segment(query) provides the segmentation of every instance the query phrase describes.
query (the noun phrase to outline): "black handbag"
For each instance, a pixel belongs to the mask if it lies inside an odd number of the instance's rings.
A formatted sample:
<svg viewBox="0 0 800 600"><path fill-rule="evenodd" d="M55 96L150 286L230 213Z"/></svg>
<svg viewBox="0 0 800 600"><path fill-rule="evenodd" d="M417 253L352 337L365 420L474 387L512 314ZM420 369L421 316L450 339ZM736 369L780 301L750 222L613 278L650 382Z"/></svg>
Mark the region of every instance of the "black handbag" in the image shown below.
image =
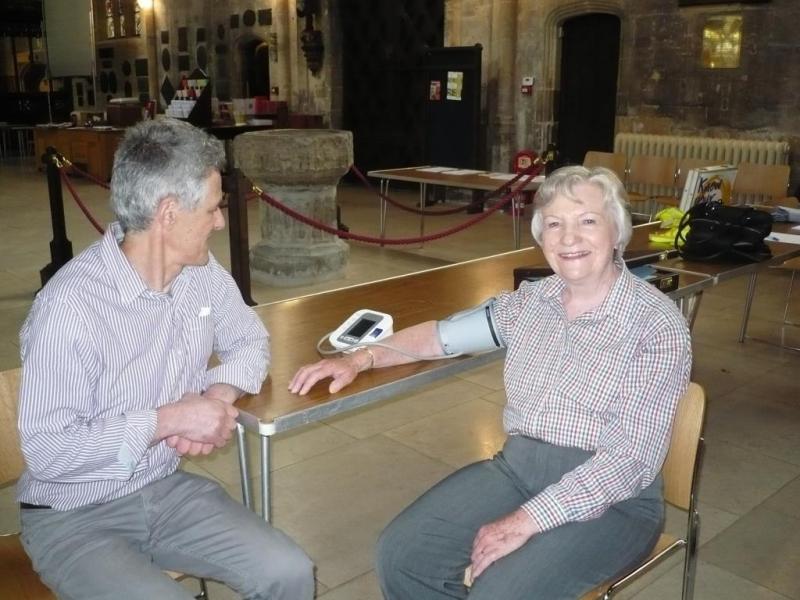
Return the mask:
<svg viewBox="0 0 800 600"><path fill-rule="evenodd" d="M769 213L749 207L724 205L720 202L706 202L694 206L682 217L675 239L675 247L683 258L697 261L731 260L755 262L770 258L772 253L763 240L770 234L773 220Z"/></svg>

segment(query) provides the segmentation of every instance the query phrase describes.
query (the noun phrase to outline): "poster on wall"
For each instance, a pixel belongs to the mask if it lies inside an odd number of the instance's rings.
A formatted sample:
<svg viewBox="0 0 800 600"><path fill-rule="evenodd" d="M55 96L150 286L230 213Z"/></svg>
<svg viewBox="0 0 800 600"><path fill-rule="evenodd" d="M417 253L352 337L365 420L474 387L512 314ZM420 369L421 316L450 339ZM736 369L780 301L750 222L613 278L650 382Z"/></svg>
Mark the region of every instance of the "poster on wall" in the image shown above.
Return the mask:
<svg viewBox="0 0 800 600"><path fill-rule="evenodd" d="M451 100L460 101L462 98L464 73L461 71L448 71L447 80L447 100Z"/></svg>
<svg viewBox="0 0 800 600"><path fill-rule="evenodd" d="M429 100L434 101L441 101L441 81L437 80L431 80L429 88Z"/></svg>

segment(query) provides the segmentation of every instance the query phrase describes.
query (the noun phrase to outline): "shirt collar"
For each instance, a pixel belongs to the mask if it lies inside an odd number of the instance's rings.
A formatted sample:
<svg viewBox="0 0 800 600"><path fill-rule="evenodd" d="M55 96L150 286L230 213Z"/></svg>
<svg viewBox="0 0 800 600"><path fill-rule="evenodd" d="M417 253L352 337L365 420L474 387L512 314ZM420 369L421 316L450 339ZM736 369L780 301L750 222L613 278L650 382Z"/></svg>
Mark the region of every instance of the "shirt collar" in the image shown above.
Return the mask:
<svg viewBox="0 0 800 600"><path fill-rule="evenodd" d="M121 300L125 302L132 301L147 291L147 287L133 266L124 254L120 245L124 238L124 232L118 222L112 222L108 227L101 242L100 249L101 258L107 270L112 276L112 281L119 293Z"/></svg>
<svg viewBox="0 0 800 600"><path fill-rule="evenodd" d="M108 227L101 242L100 251L102 259L108 271L113 276L112 280L119 293L122 302L131 302L141 296L147 296L154 297L164 295L175 297L181 294L186 286L186 275L187 267L184 267L172 283L170 291L166 293L154 291L147 287L145 283L123 252L120 245L124 238L124 232L118 222L112 222Z"/></svg>
<svg viewBox="0 0 800 600"><path fill-rule="evenodd" d="M627 297L633 293L634 277L627 268L625 261L615 256L614 263L621 272L603 302L594 310L584 314L578 319L594 319L613 318L623 321ZM554 275L543 280L541 295L544 300L561 304L561 295L567 284L559 275Z"/></svg>

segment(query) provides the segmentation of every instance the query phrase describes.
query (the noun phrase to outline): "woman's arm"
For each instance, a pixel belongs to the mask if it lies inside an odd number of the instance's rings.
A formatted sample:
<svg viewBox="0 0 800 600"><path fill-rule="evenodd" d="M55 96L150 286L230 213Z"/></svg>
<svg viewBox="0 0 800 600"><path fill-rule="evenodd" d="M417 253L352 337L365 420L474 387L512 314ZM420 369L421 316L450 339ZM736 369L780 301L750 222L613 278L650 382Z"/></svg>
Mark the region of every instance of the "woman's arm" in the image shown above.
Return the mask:
<svg viewBox="0 0 800 600"><path fill-rule="evenodd" d="M332 378L329 388L329 393L336 393L354 380L359 372L373 368L390 366L414 362L415 359L383 346L373 345L336 358L326 359L301 367L294 376L289 384L288 389L293 393L304 395L318 382L327 378ZM436 321L428 321L404 329L385 339L381 343L403 351L427 357L445 356L439 340Z"/></svg>

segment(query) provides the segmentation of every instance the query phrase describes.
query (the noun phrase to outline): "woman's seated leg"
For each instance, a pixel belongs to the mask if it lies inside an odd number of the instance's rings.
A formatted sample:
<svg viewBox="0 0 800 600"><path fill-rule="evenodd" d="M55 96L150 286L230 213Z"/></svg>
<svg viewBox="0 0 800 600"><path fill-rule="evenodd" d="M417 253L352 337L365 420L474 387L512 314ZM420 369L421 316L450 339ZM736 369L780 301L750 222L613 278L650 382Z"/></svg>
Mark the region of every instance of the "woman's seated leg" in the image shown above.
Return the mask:
<svg viewBox="0 0 800 600"><path fill-rule="evenodd" d="M408 599L431 600L439 598L466 598L468 589L463 584L464 571L469 564L473 540L481 526L518 508L525 500L521 491L509 476L501 454L493 460L475 463L459 470L433 487L393 520L381 535L377 550L377 571L385 599L394 600Z"/></svg>
<svg viewBox="0 0 800 600"><path fill-rule="evenodd" d="M599 518L586 522L569 524L533 537L525 546L496 562L477 578L469 591L463 584L464 569L469 565L473 540L481 526L508 514L590 457L591 453L577 449L561 448L517 436L511 436L500 453L492 460L473 464L458 471L435 486L399 515L385 530L378 541L377 572L386 600L432 600L440 598L469 598L473 600L536 600L575 599L587 590L636 563L649 553L661 530L663 514L660 478L638 497L616 505Z"/></svg>

